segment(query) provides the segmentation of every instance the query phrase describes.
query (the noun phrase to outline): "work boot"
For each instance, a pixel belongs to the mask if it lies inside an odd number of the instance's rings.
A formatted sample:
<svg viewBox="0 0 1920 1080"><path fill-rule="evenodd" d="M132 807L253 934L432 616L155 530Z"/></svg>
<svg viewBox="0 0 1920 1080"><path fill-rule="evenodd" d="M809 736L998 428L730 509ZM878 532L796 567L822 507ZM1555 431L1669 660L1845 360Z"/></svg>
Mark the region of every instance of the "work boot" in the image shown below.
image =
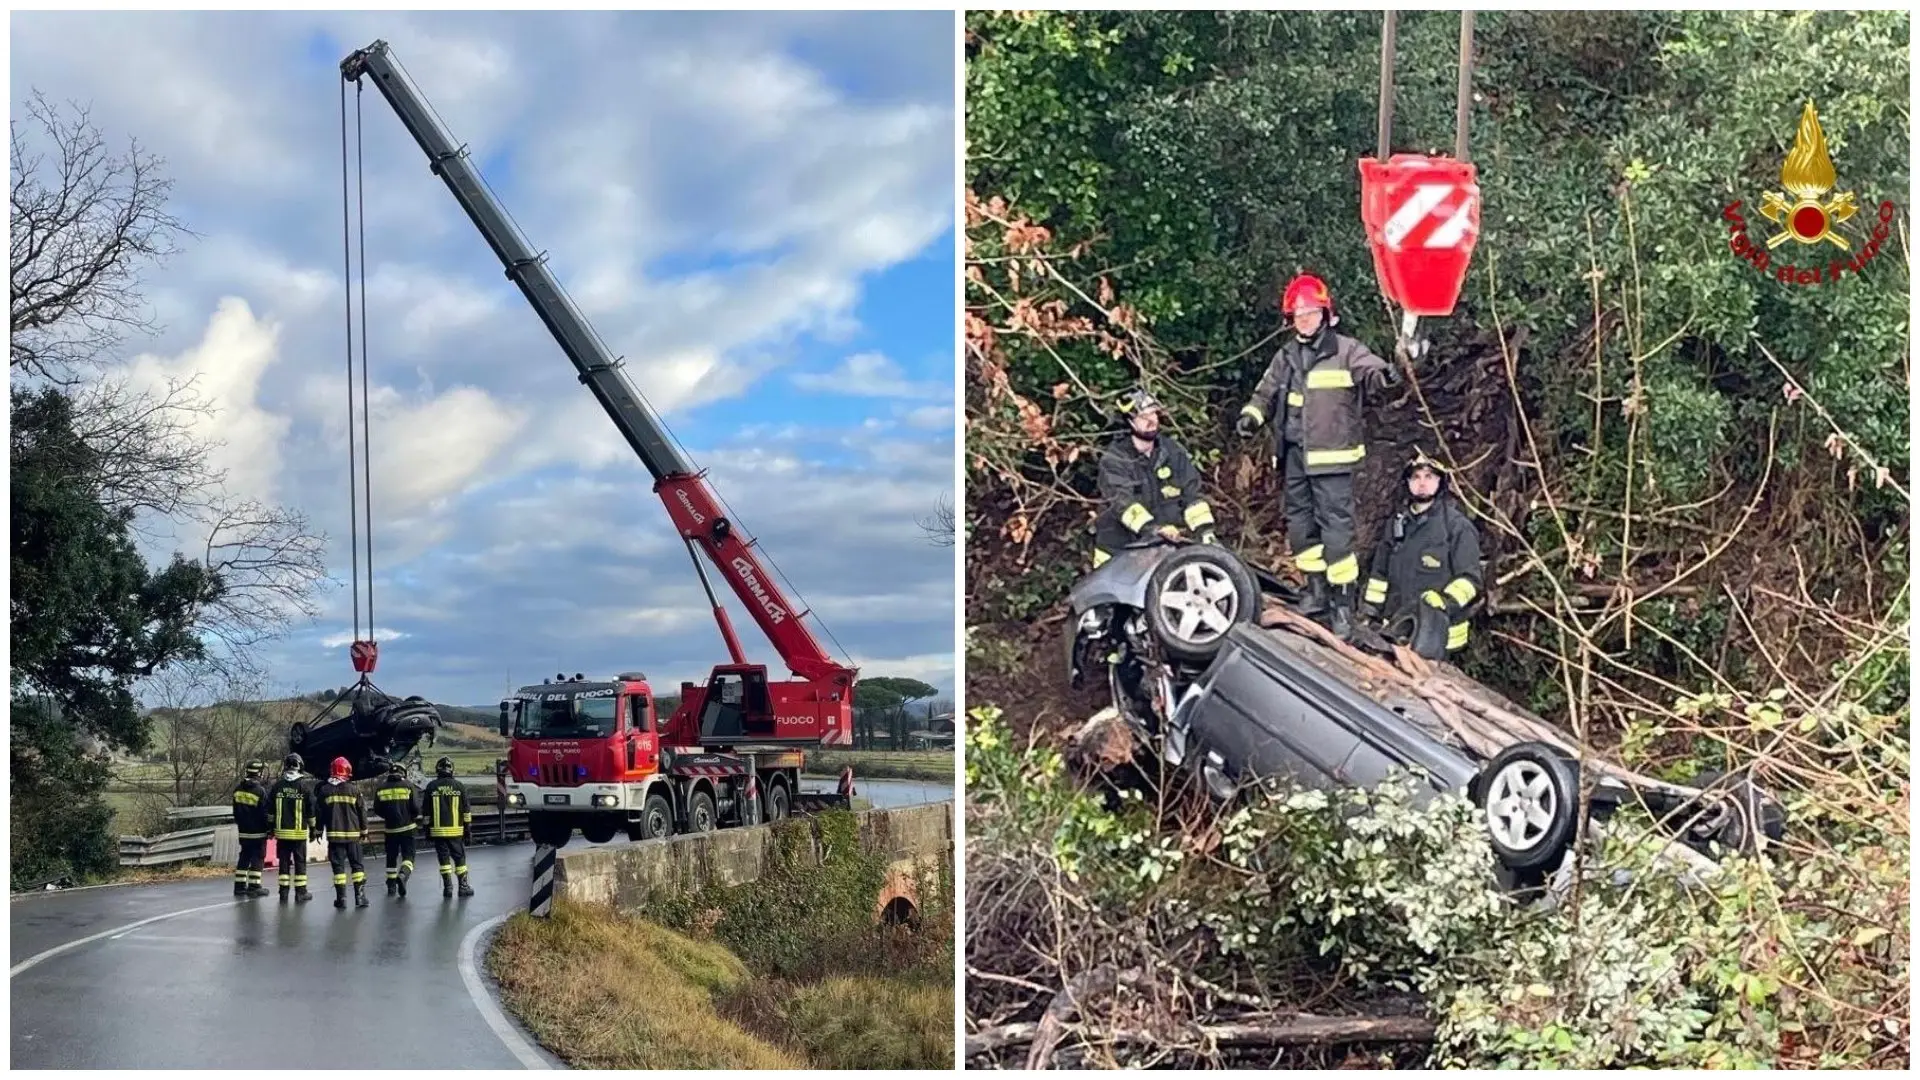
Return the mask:
<svg viewBox="0 0 1920 1080"><path fill-rule="evenodd" d="M1307 587L1304 596L1293 605L1293 609L1299 614L1311 618L1317 618L1329 609L1329 589L1324 572L1306 572Z"/></svg>
<svg viewBox="0 0 1920 1080"><path fill-rule="evenodd" d="M462 897L470 897L474 895L474 891L465 875L460 875L458 883L458 895Z"/></svg>
<svg viewBox="0 0 1920 1080"><path fill-rule="evenodd" d="M454 880L452 874L443 875L443 897L450 898L454 896Z"/></svg>
<svg viewBox="0 0 1920 1080"><path fill-rule="evenodd" d="M369 900L367 899L365 887L363 883L356 883L354 886L354 900L356 908L364 908L369 906Z"/></svg>
<svg viewBox="0 0 1920 1080"><path fill-rule="evenodd" d="M1378 656L1389 657L1393 655L1391 642L1374 626L1363 619L1354 621L1352 636L1349 640L1358 649Z"/></svg>
<svg viewBox="0 0 1920 1080"><path fill-rule="evenodd" d="M246 894L246 887L245 883L239 882L235 882L233 888L233 895L236 897L244 897Z"/></svg>
<svg viewBox="0 0 1920 1080"><path fill-rule="evenodd" d="M311 902L314 898L311 892L308 888L302 886L297 888L295 897L296 903L304 903Z"/></svg>
<svg viewBox="0 0 1920 1080"><path fill-rule="evenodd" d="M1333 587L1330 591L1332 596L1329 621L1329 628L1335 636L1344 641L1351 641L1354 632L1353 605L1352 599L1353 589L1352 584Z"/></svg>
<svg viewBox="0 0 1920 1080"><path fill-rule="evenodd" d="M398 897L405 898L407 894L407 882L410 875L410 868L402 867L400 874L396 881Z"/></svg>
<svg viewBox="0 0 1920 1080"><path fill-rule="evenodd" d="M247 886L246 895L250 898L258 898L268 896L268 892L263 886L258 883L252 883Z"/></svg>
<svg viewBox="0 0 1920 1080"><path fill-rule="evenodd" d="M279 899L280 903L284 904L288 902L291 890L288 886L282 886L278 889Z"/></svg>
<svg viewBox="0 0 1920 1080"><path fill-rule="evenodd" d="M398 878L388 878L386 881L386 894L391 897L397 895L398 882Z"/></svg>
<svg viewBox="0 0 1920 1080"><path fill-rule="evenodd" d="M344 885L335 885L336 898L333 906L337 909L344 909L346 906L346 897L347 891Z"/></svg>

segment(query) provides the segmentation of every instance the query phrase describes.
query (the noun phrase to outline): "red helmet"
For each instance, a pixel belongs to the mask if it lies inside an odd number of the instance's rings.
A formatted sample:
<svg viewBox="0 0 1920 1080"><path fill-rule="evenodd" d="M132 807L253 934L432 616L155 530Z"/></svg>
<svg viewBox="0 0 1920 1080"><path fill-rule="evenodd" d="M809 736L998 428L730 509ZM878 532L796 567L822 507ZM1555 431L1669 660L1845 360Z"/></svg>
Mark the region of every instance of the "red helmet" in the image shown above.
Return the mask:
<svg viewBox="0 0 1920 1080"><path fill-rule="evenodd" d="M345 757L338 757L331 763L331 775L337 779L349 778L352 774L352 765Z"/></svg>
<svg viewBox="0 0 1920 1080"><path fill-rule="evenodd" d="M1300 274L1289 282L1283 294L1282 314L1290 319L1299 307L1317 307L1326 312L1329 317L1334 313L1329 289L1322 280L1312 275Z"/></svg>

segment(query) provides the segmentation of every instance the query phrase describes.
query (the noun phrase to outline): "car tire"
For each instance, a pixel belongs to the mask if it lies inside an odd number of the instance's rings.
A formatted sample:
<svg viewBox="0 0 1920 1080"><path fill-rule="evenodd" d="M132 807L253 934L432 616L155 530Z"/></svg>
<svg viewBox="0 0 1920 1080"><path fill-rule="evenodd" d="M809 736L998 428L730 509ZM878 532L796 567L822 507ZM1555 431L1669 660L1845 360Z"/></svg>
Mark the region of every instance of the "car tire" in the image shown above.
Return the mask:
<svg viewBox="0 0 1920 1080"><path fill-rule="evenodd" d="M1154 569L1147 592L1147 616L1153 633L1168 656L1182 662L1203 664L1213 659L1233 626L1253 621L1258 594L1251 572L1229 550L1211 545L1196 545L1175 550Z"/></svg>
<svg viewBox="0 0 1920 1080"><path fill-rule="evenodd" d="M1579 809L1578 765L1557 748L1544 743L1531 741L1514 744L1493 757L1476 780L1477 799L1493 850L1503 865L1514 871L1536 870L1558 864L1574 837Z"/></svg>
<svg viewBox="0 0 1920 1080"><path fill-rule="evenodd" d="M605 820L597 820L582 826L581 831L583 836L588 842L596 844L611 843L620 829L620 823L616 820L610 818Z"/></svg>

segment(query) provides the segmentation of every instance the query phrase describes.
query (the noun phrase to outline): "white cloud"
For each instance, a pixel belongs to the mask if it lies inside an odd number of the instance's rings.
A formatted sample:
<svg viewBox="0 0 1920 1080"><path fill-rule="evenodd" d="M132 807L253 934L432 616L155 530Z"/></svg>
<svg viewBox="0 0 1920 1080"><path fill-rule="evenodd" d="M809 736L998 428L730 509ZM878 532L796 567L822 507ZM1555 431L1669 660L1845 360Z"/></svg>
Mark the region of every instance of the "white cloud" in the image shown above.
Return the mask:
<svg viewBox="0 0 1920 1080"><path fill-rule="evenodd" d="M951 405L916 407L908 413L905 420L910 427L926 430L951 430L954 420L954 410Z"/></svg>
<svg viewBox="0 0 1920 1080"><path fill-rule="evenodd" d="M196 396L209 407L207 412L191 417L193 434L211 444L207 463L225 474L225 489L232 495L269 500L276 498L280 477L280 446L291 425L291 419L264 408L257 399L263 377L278 358L279 326L256 318L247 302L236 297L221 298L198 344L175 357L139 354L126 367L134 386L157 391L171 381L192 382Z"/></svg>
<svg viewBox="0 0 1920 1080"><path fill-rule="evenodd" d="M328 635L318 642L321 647L329 650L342 649L353 643L357 639L351 630ZM372 640L379 644L407 638L409 634L388 628L380 628L372 632Z"/></svg>
<svg viewBox="0 0 1920 1080"><path fill-rule="evenodd" d="M876 352L863 352L847 356L838 367L828 372L797 373L791 377L794 384L805 390L838 394L892 398L931 398L952 397L952 386L936 382L918 382L907 379L899 365L884 355Z"/></svg>
<svg viewBox="0 0 1920 1080"><path fill-rule="evenodd" d="M201 387L222 397L217 427L231 486L303 509L330 538L333 575L348 578L338 103L328 54L384 37L607 343L653 406L693 440L692 455L851 649L910 657L951 648L951 553L928 545L916 524L952 486L951 383L917 383L886 357L887 337L846 368L860 383L817 392L886 403L821 428L784 368L826 343L852 353L868 278L916 255L953 225L950 14L284 13L16 15L11 89L88 103L111 144L132 135L167 161L175 211L198 235L141 283L166 329L135 362L150 375L204 368ZM458 701L460 686L504 680L506 667L636 667L696 678L722 653L692 567L632 453L376 90L363 99L378 610L414 635L382 662L389 680L423 678L431 696ZM281 682L338 680L340 657L316 665L311 627L281 653ZM350 600L343 588L324 601L329 632L347 622ZM770 660L743 610L733 610L747 648ZM221 65L180 65L186 55L223 55Z"/></svg>

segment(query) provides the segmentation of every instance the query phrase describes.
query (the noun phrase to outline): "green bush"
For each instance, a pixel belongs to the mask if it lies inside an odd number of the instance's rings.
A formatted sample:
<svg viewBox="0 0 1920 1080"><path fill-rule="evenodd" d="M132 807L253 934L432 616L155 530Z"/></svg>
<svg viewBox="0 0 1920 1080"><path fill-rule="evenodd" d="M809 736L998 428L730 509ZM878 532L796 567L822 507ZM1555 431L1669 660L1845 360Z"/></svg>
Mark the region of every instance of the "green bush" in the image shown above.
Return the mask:
<svg viewBox="0 0 1920 1080"><path fill-rule="evenodd" d="M1432 1061L1449 1067L1769 1067L1777 1063L1864 1066L1904 1059L1907 916L1905 830L1878 816L1898 805L1891 794L1868 800L1866 813L1882 827L1832 846L1802 841L1766 860L1730 859L1709 883L1691 882L1655 861L1664 841L1624 811L1583 865L1588 872L1570 899L1524 907L1494 889L1492 855L1476 810L1453 794L1416 807L1413 780L1396 777L1374 790L1273 790L1212 824L1218 843L1211 859L1186 857L1197 837L1157 826L1134 799L1115 813L1072 781L1056 751L1013 745L997 711L973 711L967 737L970 883L975 861L1049 859L1059 872L1030 875L1074 896L1058 905L1085 912L1070 933L1098 931L1159 949L1159 977L1272 986L1317 969L1349 993L1394 988L1419 992L1439 1025ZM989 953L1003 909L974 885L968 949ZM1842 709L1821 718L1883 752L1905 757L1905 740L1882 725L1864 737L1859 713ZM1797 834L1817 842L1830 819L1817 812L1795 823ZM1831 819L1860 816L1828 800Z"/></svg>

